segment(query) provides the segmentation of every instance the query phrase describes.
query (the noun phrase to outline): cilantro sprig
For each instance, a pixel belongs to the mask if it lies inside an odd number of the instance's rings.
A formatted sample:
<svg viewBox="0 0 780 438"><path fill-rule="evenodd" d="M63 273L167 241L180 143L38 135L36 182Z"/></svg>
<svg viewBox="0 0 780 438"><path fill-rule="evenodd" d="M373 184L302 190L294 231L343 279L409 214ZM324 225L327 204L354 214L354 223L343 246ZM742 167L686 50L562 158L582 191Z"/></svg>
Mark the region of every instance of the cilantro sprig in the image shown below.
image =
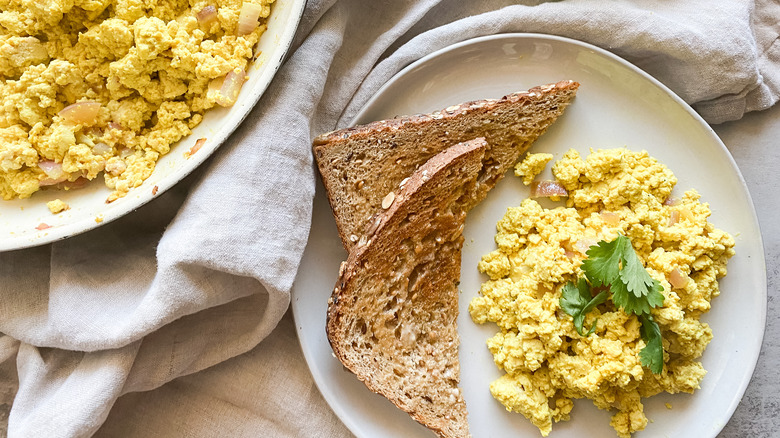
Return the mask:
<svg viewBox="0 0 780 438"><path fill-rule="evenodd" d="M640 360L642 364L650 369L655 374L660 374L663 369L663 348L660 328L650 315L640 315L639 319L641 323L640 332L642 338L645 343L645 347L640 352Z"/></svg>
<svg viewBox="0 0 780 438"><path fill-rule="evenodd" d="M573 317L575 327L580 336L588 336L594 332L596 328L596 321L594 321L587 333L583 333L583 325L585 316L594 308L607 300L607 290L603 290L595 296L592 296L590 286L585 278L580 278L576 286L573 282L567 283L564 288L560 303L565 312Z"/></svg>
<svg viewBox="0 0 780 438"><path fill-rule="evenodd" d="M630 239L622 234L610 242L602 241L590 247L586 253L587 259L583 260L582 267L585 276L578 279L577 283L569 282L563 287L560 305L565 312L573 317L576 330L580 336L588 336L596 330L596 320L586 333L582 332L585 316L598 305L606 301L609 292L615 306L621 308L628 314L635 314L641 323L640 334L646 345L640 353L640 362L654 373L659 374L663 369L663 349L660 328L650 314L651 308L662 307L664 299L661 284L650 276L642 264L632 246Z"/></svg>
<svg viewBox="0 0 780 438"><path fill-rule="evenodd" d="M639 315L649 314L652 307L659 307L663 305L664 296L659 292L664 289L657 280L651 278L634 251L629 238L623 235L619 236L610 242L601 241L596 245L590 247L586 253L588 258L582 261L582 269L591 284L595 286L609 286L612 296L612 300L616 306L623 308L626 313Z"/></svg>

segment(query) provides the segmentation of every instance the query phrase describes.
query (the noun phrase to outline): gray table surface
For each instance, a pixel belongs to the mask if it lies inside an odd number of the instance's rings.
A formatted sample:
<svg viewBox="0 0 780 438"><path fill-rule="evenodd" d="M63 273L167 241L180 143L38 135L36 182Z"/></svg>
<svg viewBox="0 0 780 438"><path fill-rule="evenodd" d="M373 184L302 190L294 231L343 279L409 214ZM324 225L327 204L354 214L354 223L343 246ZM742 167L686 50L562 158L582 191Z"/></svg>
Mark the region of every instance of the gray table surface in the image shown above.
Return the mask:
<svg viewBox="0 0 780 438"><path fill-rule="evenodd" d="M742 400L730 421L719 436L724 437L780 437L780 358L779 338L780 334L780 316L778 312L777 301L780 289L780 181L780 106L776 106L763 112L749 114L739 121L714 126L715 130L732 153L747 183L757 212L762 234L767 267L768 296L767 323L760 356L752 379Z"/></svg>

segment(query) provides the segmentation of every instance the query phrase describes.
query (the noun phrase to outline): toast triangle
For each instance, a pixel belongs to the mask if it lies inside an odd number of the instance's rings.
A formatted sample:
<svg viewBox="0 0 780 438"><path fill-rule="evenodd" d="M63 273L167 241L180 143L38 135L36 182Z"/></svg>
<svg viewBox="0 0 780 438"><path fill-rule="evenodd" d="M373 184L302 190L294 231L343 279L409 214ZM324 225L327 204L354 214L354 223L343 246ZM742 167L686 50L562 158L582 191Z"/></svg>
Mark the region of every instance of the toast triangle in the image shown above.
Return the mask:
<svg viewBox="0 0 780 438"><path fill-rule="evenodd" d="M458 354L459 339L457 330L458 298L464 221L488 145L482 138L452 146L430 159L412 174L384 203L385 210L376 216L367 234L359 240L340 269L340 276L329 303L326 328L328 339L337 358L373 391L382 395L441 437L469 437L465 400L458 386L460 376Z"/></svg>
<svg viewBox="0 0 780 438"><path fill-rule="evenodd" d="M484 136L489 146L483 158L484 166L479 178L482 183L470 202L477 204L539 136L560 116L576 95L579 84L570 80L531 88L527 91L510 94L500 99L490 99L463 103L426 115L418 115L375 122L324 134L313 140L313 151L337 225L342 244L348 251L356 244L375 214L381 211L381 205L386 196L417 169L438 153L457 143Z"/></svg>

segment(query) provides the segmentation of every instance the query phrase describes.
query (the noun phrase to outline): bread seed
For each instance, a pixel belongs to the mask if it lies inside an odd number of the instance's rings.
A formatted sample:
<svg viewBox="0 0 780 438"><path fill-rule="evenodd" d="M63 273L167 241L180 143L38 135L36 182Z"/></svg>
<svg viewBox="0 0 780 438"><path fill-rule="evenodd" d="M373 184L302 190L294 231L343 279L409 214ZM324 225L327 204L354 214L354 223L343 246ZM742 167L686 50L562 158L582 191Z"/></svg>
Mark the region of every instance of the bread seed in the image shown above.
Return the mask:
<svg viewBox="0 0 780 438"><path fill-rule="evenodd" d="M394 192L389 192L384 198L382 202L382 208L386 210L387 209L391 206L395 198L395 196Z"/></svg>
<svg viewBox="0 0 780 438"><path fill-rule="evenodd" d="M353 233L350 237L350 241L354 243L355 242L358 240L358 236L354 234Z"/></svg>
<svg viewBox="0 0 780 438"><path fill-rule="evenodd" d="M375 213L368 222L365 233L366 236L372 236L379 226L382 219L379 213Z"/></svg>

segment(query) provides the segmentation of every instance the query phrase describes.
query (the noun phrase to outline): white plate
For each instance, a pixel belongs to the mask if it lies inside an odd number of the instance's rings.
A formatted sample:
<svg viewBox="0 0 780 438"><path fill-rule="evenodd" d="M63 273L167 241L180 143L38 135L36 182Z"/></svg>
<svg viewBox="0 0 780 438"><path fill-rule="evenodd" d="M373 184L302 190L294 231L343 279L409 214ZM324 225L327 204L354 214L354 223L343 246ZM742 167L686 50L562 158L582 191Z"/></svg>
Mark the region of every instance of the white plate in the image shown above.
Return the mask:
<svg viewBox="0 0 780 438"><path fill-rule="evenodd" d="M104 203L110 192L105 186L102 176L89 183L85 188L75 191L43 190L24 200L0 201L0 251L19 249L48 243L90 230L120 217L148 202L181 180L207 159L244 119L268 86L280 66L291 43L306 2L305 0L277 0L273 5L266 32L262 36L255 49L259 55L257 61L252 63L248 71L249 78L243 87L235 105L230 108L214 108L206 112L203 120L190 135L173 145L170 152L159 160L153 173L141 186L131 190L128 195L109 204ZM54 216L46 206L47 202L59 198L69 204L70 209ZM200 137L208 139L199 151L187 159L185 155ZM40 231L35 228L42 222L52 227Z"/></svg>
<svg viewBox="0 0 780 438"><path fill-rule="evenodd" d="M431 111L469 100L500 96L536 85L570 78L582 83L575 101L531 150L553 153L557 159L571 146L586 154L590 148L627 147L646 150L670 167L679 179L675 194L696 187L712 209L711 222L736 236L736 254L728 264L729 275L721 281L721 295L713 301L713 309L703 319L711 324L715 336L702 359L708 373L696 395L661 395L645 400L645 411L651 422L636 437L714 437L725 425L738 404L751 377L763 338L766 310L766 275L762 242L753 206L743 179L730 154L708 125L670 90L629 63L597 47L568 39L542 35L504 34L467 41L432 54L401 71L374 96L357 117L355 124L399 115ZM298 333L308 365L323 396L348 428L359 437L429 437L433 435L383 398L372 393L334 358L324 332L327 301L336 278L340 261L345 258L321 185L316 196L312 231L293 291L293 307ZM488 385L500 375L484 342L498 330L494 324L476 325L466 310L485 278L475 268L481 256L494 249L495 224L509 206L516 206L529 194L518 178L509 174L467 218L463 256L459 318L461 382L468 408L471 431L474 437L540 437L539 431L520 414L507 412L489 393ZM555 424L551 437L616 437L609 424L611 413L597 410L588 400L576 401L571 421Z"/></svg>

